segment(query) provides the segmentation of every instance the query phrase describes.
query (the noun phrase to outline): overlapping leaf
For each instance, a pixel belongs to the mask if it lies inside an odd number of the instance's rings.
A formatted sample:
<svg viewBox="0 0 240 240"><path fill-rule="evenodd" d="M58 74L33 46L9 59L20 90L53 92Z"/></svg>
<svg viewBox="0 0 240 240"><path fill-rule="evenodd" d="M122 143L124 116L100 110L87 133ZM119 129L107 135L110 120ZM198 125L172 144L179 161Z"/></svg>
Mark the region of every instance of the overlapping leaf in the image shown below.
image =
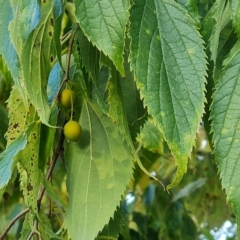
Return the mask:
<svg viewBox="0 0 240 240"><path fill-rule="evenodd" d="M41 17L36 28L33 30L24 43L22 50L21 61L23 72L24 79L29 98L38 113L40 118L43 123L48 124L50 112L46 90L47 84L48 75L50 71L51 64L55 57L55 48L53 42L53 36L54 30L52 21L54 21L53 8L54 7L53 3L48 0L43 2L40 9L41 13Z"/></svg>
<svg viewBox="0 0 240 240"><path fill-rule="evenodd" d="M10 1L0 1L0 55L2 55L10 71L15 83L19 89L22 98L26 101L26 94L23 87L23 84L20 72L18 55L12 43L11 42L8 28L10 22L13 18L13 14L12 9L10 5Z"/></svg>
<svg viewBox="0 0 240 240"><path fill-rule="evenodd" d="M124 75L123 62L124 38L125 34L125 27L128 19L128 15L129 1L125 0L108 0L104 1L90 0L75 0L76 10L76 16L84 33L90 40L99 50L103 51L105 55L108 55L115 65L120 72Z"/></svg>
<svg viewBox="0 0 240 240"><path fill-rule="evenodd" d="M130 29L130 36L132 41L130 58L132 66L135 72L137 84L144 102L164 136L175 157L178 170L175 179L169 188L173 186L180 181L187 168L187 160L190 154L194 141L199 122L203 112L204 99L204 86L206 70L206 64L202 41L196 29L193 21L186 13L186 12L173 1L159 0L160 1L149 0L144 1L136 1L132 8L130 20L131 24Z"/></svg>
<svg viewBox="0 0 240 240"><path fill-rule="evenodd" d="M219 43L219 39L221 31L230 20L230 16L229 7L225 0L217 0L212 7L205 18L202 25L202 31L203 37L207 43L207 47L209 47L211 54L211 60L216 64L218 52Z"/></svg>
<svg viewBox="0 0 240 240"><path fill-rule="evenodd" d="M159 130L156 125L150 117L146 122L144 126L141 130L137 137L137 141L143 145L143 147L144 147L153 152L156 152L163 153L163 144L164 140Z"/></svg>
<svg viewBox="0 0 240 240"><path fill-rule="evenodd" d="M132 157L125 141L124 142L115 125L107 116L103 114L98 106L91 102L85 101L82 110L80 121L83 131L80 141L77 143L71 143L66 154L66 158L68 170L67 171L68 177L67 182L70 199L66 217L66 226L68 229L69 237L76 240L94 239L97 235L100 229L102 229L112 216L130 179L132 174Z"/></svg>
<svg viewBox="0 0 240 240"><path fill-rule="evenodd" d="M14 161L14 159L19 152L23 149L24 149L27 143L27 138L30 133L32 128L35 124L36 123L32 123L25 132L24 132L6 148L6 150L0 154L0 197L2 193L2 191L9 181L11 177L12 173L12 169L13 169L16 163L16 161Z"/></svg>
<svg viewBox="0 0 240 240"><path fill-rule="evenodd" d="M232 13L233 21L237 35L238 35L239 38L240 36L240 2L237 0L231 0L230 2L230 6Z"/></svg>
<svg viewBox="0 0 240 240"><path fill-rule="evenodd" d="M216 91L213 98L211 118L212 118L212 125L214 146L214 150L223 187L226 191L228 201L235 211L237 218L237 223L240 224L240 210L239 206L240 186L239 178L240 164L239 158L240 154L239 141L240 143L240 110L239 106L240 98L239 94L240 90L240 53L239 48L235 53L230 55L231 57L224 69L224 71L216 86Z"/></svg>

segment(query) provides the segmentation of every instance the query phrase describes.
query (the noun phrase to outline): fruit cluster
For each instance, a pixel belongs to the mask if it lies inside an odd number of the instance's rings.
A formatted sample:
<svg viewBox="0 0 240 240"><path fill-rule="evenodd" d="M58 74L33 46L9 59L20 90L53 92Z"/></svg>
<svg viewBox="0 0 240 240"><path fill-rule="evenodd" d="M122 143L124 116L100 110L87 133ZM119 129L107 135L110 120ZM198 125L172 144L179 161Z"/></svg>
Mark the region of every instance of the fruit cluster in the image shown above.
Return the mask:
<svg viewBox="0 0 240 240"><path fill-rule="evenodd" d="M65 125L63 129L65 137L69 140L75 142L77 142L79 139L81 135L82 131L81 125L76 121L72 120L72 115L71 113L71 118ZM61 105L65 108L71 108L71 111L73 111L73 106L76 102L76 94L70 89L67 88L63 90L60 96L60 101Z"/></svg>

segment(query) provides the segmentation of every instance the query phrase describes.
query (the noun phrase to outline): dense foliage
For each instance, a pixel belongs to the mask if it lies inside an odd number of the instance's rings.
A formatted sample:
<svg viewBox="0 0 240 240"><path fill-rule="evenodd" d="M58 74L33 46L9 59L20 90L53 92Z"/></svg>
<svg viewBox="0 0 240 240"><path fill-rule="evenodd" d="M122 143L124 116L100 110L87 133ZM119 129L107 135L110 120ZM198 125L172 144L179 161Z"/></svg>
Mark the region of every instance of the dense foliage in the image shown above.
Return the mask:
<svg viewBox="0 0 240 240"><path fill-rule="evenodd" d="M0 0L0 199L0 239L71 239L75 240L108 239L177 239L197 239L200 235L213 240L210 230L221 226L227 219L240 225L240 178L240 106L240 5L239 0L117 0Z"/></svg>

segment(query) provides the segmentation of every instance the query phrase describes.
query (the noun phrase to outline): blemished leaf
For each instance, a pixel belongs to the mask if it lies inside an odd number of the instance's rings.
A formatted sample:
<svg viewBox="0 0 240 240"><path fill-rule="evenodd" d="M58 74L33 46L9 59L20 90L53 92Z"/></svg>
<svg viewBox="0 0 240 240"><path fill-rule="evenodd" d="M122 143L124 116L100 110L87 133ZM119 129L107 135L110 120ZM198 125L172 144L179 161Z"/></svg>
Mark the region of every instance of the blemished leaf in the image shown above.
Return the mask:
<svg viewBox="0 0 240 240"><path fill-rule="evenodd" d="M203 108L205 99L204 95L205 85L206 63L203 43L193 21L180 6L171 0L161 0L159 1L149 0L147 1L136 1L132 8L130 20L131 24L130 26L131 50L130 59L132 68L135 72L137 86L140 90L141 97L144 99L144 103L163 135L175 158L177 168L177 172L174 179L167 189L174 187L181 179L187 168L188 157L195 142L195 135L199 125L200 119L203 113Z"/></svg>
<svg viewBox="0 0 240 240"><path fill-rule="evenodd" d="M39 190L42 184L43 178L43 174L39 168L39 156L40 136L41 138L40 132L41 124L36 124L32 129L32 130L28 137L28 141L24 149L19 153L17 157L18 161L17 168L18 166L18 171L20 175L20 183L21 189L23 193L25 203L29 208L31 213L38 216L38 205L37 207L38 201L37 202ZM33 114L35 113L33 110Z"/></svg>
<svg viewBox="0 0 240 240"><path fill-rule="evenodd" d="M14 140L20 136L25 129L28 124L32 122L25 123L28 115L29 107L23 103L22 99L18 90L19 90L15 85L12 90L9 98L7 102L8 104L7 106L9 110L8 116L9 118L9 123L8 130L6 134L7 140L7 146L9 146Z"/></svg>
<svg viewBox="0 0 240 240"><path fill-rule="evenodd" d="M14 47L17 52L19 56L22 50L23 44L31 32L37 25L40 18L40 8L37 0L10 0L11 5L13 12L13 19L10 23L9 26L11 42L13 43ZM27 25L26 23L27 20Z"/></svg>
<svg viewBox="0 0 240 240"><path fill-rule="evenodd" d="M69 143L66 153L67 171L67 184L69 195L69 203L66 215L66 226L68 230L69 237L76 240L94 239L100 231L113 215L117 205L120 203L121 197L125 190L126 186L129 182L132 175L132 158L131 153L126 143L113 122L107 116L103 114L101 110L95 103L85 100L79 122L83 128L83 133L78 143Z"/></svg>
<svg viewBox="0 0 240 240"><path fill-rule="evenodd" d="M25 86L30 100L33 105L38 113L41 120L44 124L49 125L50 108L49 108L46 88L47 86L47 81L50 70L51 65L54 60L55 53L55 49L53 39L53 34L54 30L53 28L52 21L54 21L53 8L53 3L48 0L41 4L40 12L41 10L41 16L37 26L31 33L28 37L23 46L21 58L20 58L22 66Z"/></svg>
<svg viewBox="0 0 240 240"><path fill-rule="evenodd" d="M163 144L164 140L162 135L156 125L150 117L147 122L146 122L144 126L141 130L137 137L137 141L141 144L143 145L143 147L153 152L156 152L163 153Z"/></svg>
<svg viewBox="0 0 240 240"><path fill-rule="evenodd" d="M14 81L18 88L22 99L26 102L26 94L23 83L20 72L19 63L19 59L16 51L11 41L9 33L9 29L8 29L10 21L13 19L13 14L12 9L10 5L10 1L0 1L0 53L5 61L9 70L10 70L12 76Z"/></svg>
<svg viewBox="0 0 240 240"><path fill-rule="evenodd" d="M240 36L240 2L237 0L231 0L230 3L230 7L232 12L233 22L235 29L235 30L237 34L239 38Z"/></svg>
<svg viewBox="0 0 240 240"><path fill-rule="evenodd" d="M5 149L6 141L5 136L4 136L7 130L8 124L8 120L7 113L6 109L2 106L0 104L0 117L1 115L0 120L0 152Z"/></svg>
<svg viewBox="0 0 240 240"><path fill-rule="evenodd" d="M108 55L122 75L124 74L123 61L124 42L125 34L125 30L128 19L129 1L125 0L107 0L103 2L99 1L97 2L94 0L81 0L75 1L76 9L76 16L84 33L96 47L106 55Z"/></svg>
<svg viewBox="0 0 240 240"><path fill-rule="evenodd" d="M240 164L239 160L240 150L239 146L240 136L240 110L239 106L240 98L239 94L240 88L240 52L238 47L238 49L223 69L223 74L216 85L216 89L211 107L212 111L211 113L212 125L214 147L214 151L220 174L220 178L222 179L222 186L225 190L227 195L227 200L234 209L237 219L237 224L240 224L240 210L239 205L240 185L239 180Z"/></svg>
<svg viewBox="0 0 240 240"><path fill-rule="evenodd" d="M14 141L0 154L0 194L1 192L1 191L7 184L11 177L12 173L12 171L16 163L16 161L14 161L14 159L19 152L23 149L24 149L27 143L27 138L31 131L35 123L31 123L33 124L30 124L25 132L24 132ZM1 193L0 195L1 197Z"/></svg>

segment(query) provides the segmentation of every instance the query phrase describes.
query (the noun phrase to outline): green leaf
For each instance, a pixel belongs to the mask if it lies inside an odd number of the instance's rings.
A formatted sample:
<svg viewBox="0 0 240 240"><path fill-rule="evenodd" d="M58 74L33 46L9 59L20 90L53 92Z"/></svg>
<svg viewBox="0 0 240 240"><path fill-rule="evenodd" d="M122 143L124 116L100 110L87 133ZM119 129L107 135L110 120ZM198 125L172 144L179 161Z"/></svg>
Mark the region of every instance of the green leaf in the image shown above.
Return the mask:
<svg viewBox="0 0 240 240"><path fill-rule="evenodd" d="M66 205L65 203L55 191L49 182L50 181L46 181L46 179L43 179L43 183L46 191L49 197L60 204L64 209L66 209Z"/></svg>
<svg viewBox="0 0 240 240"><path fill-rule="evenodd" d="M126 40L125 52L124 59L125 77L123 78L120 77L120 87L121 85L122 98L123 102L129 129L132 137L134 140L138 132L140 131L140 127L142 126L146 119L146 115L147 111L143 106L143 102L140 98L140 94L137 88L134 77L134 73L130 68L130 64L128 60L130 50L129 49L130 41L128 37Z"/></svg>
<svg viewBox="0 0 240 240"><path fill-rule="evenodd" d="M7 130L8 124L8 120L7 113L6 109L2 106L0 104L0 117L1 115L0 122L0 152L5 149L6 144L6 140L4 136Z"/></svg>
<svg viewBox="0 0 240 240"><path fill-rule="evenodd" d="M25 217L22 227L21 232L21 236L20 240L26 240L29 236L32 230L31 228L30 221L30 217L29 215L31 214L27 213L25 216Z"/></svg>
<svg viewBox="0 0 240 240"><path fill-rule="evenodd" d="M13 20L10 22L9 26L11 42L13 43L14 47L18 54L20 56L22 49L24 41L25 41L31 32L37 25L40 18L40 8L37 0L10 0L11 6L13 10L13 14L14 16Z"/></svg>
<svg viewBox="0 0 240 240"><path fill-rule="evenodd" d="M90 77L92 78L94 82L97 82L98 81L99 71L99 63L100 53L96 47L91 44L93 43L89 42L89 41L80 28L79 28L76 34L76 37L78 41L78 47L80 52L81 62L82 66L85 67L86 71L88 72Z"/></svg>
<svg viewBox="0 0 240 240"><path fill-rule="evenodd" d="M235 29L235 30L237 34L239 38L240 36L240 2L237 0L231 0L230 2L230 6L232 14L233 22Z"/></svg>
<svg viewBox="0 0 240 240"><path fill-rule="evenodd" d="M230 15L228 9L229 9L229 5L228 4L227 5L225 0L217 0L212 7L205 18L202 24L202 29L201 33L203 34L203 38L204 38L211 53L211 57L209 58L216 64L217 59L219 42L219 38L221 31L224 27L230 20Z"/></svg>
<svg viewBox="0 0 240 240"><path fill-rule="evenodd" d="M108 55L122 75L124 75L123 60L124 43L125 33L125 29L128 19L129 1L125 0L107 0L103 2L94 0L81 0L75 1L76 9L76 16L84 33L93 44L101 51L106 55Z"/></svg>
<svg viewBox="0 0 240 240"><path fill-rule="evenodd" d="M201 16L199 15L198 10L197 1L195 0L176 0L180 5L186 9L193 19L194 19L198 26L200 26L200 20Z"/></svg>
<svg viewBox="0 0 240 240"><path fill-rule="evenodd" d="M47 85L47 81L49 74L52 61L53 62L55 55L55 48L53 42L53 34L54 30L52 25L52 21L54 21L53 10L53 3L48 0L41 4L41 17L37 26L31 33L28 37L23 46L21 58L21 61L26 89L30 100L33 105L38 113L41 120L44 124L49 125L48 123L50 114L46 89Z"/></svg>
<svg viewBox="0 0 240 240"><path fill-rule="evenodd" d="M55 134L56 132L56 128L52 128L47 126L43 124L41 124L41 129L40 134L41 136L40 140L39 159L40 159L39 164L38 163L40 169L43 171L45 170L46 164L49 160L49 156L50 158L53 154L53 151L55 139L56 138ZM57 105L55 105L51 110L51 116L50 114L49 124L53 126L55 126L57 125L58 113L59 113Z"/></svg>
<svg viewBox="0 0 240 240"><path fill-rule="evenodd" d="M35 123L31 123L33 124L30 124L26 131L27 132L24 132L14 141L7 147L5 151L0 154L0 192L7 184L11 177L12 171L16 163L16 161L14 161L14 159L19 152L23 149L24 149L27 143L27 138L31 131L33 126L35 125Z"/></svg>
<svg viewBox="0 0 240 240"><path fill-rule="evenodd" d="M13 13L10 5L10 1L1 1L0 4L0 55L2 55L10 71L14 81L18 88L21 95L21 97L24 101L25 103L26 99L26 95L21 75L21 71L19 67L19 59L16 50L15 50L10 38L9 31L8 27L10 22L13 18Z"/></svg>
<svg viewBox="0 0 240 240"><path fill-rule="evenodd" d="M153 176L145 169L138 156L132 141L128 126L127 120L126 119L123 100L121 91L120 82L118 81L122 80L119 74L114 67L112 67L111 72L111 76L108 84L108 88L109 96L108 95L109 109L108 114L119 129L119 130L124 137L127 143L130 147L133 154L135 160L144 173L145 173L150 177L151 177L157 181L161 184L161 183L158 179Z"/></svg>
<svg viewBox="0 0 240 240"><path fill-rule="evenodd" d="M206 69L206 63L203 44L199 34L196 29L193 21L180 6L171 0L161 0L157 1L151 0L146 1L136 1L132 8L130 22L131 50L132 52L130 56L131 64L135 72L137 85L140 90L141 97L144 98L144 102L157 125L164 136L175 158L178 169L175 178L168 188L175 186L181 179L187 168L187 161L191 151L192 147L195 143L195 135L199 125L200 119L203 113L203 108L205 99L204 94L204 88Z"/></svg>
<svg viewBox="0 0 240 240"><path fill-rule="evenodd" d="M214 151L218 165L218 167L222 181L222 186L225 190L227 194L227 200L233 208L237 217L237 224L240 224L240 217L239 198L240 192L239 177L240 167L239 160L240 150L239 146L240 138L240 111L239 106L240 98L239 94L240 88L240 52L238 47L238 49L225 67L223 73L216 86L216 90L214 95L213 102L211 107L212 111L211 115L214 146Z"/></svg>
<svg viewBox="0 0 240 240"><path fill-rule="evenodd" d="M15 85L12 90L9 98L7 102L8 104L7 106L9 110L8 116L9 114L9 123L8 130L6 134L7 138L7 146L11 144L15 139L19 137L28 125L30 123L35 120L33 119L35 118L30 119L28 118L29 112L30 114L29 108L30 107L24 104L17 87ZM26 121L27 117L29 122L27 124Z"/></svg>
<svg viewBox="0 0 240 240"><path fill-rule="evenodd" d="M53 33L55 46L58 60L61 66L62 60L61 62L62 52L62 48L60 38L62 31L62 27L63 9L63 5L62 0L54 0L53 3L53 11L54 21L52 18L51 23L52 24L54 28L54 32Z"/></svg>
<svg viewBox="0 0 240 240"><path fill-rule="evenodd" d="M42 239L47 240L56 239L54 240L58 239L62 239L62 238L58 236L58 235L53 232L51 224L49 219L47 215L42 211L40 211L39 217L40 215L39 226L39 231L41 238Z"/></svg>
<svg viewBox="0 0 240 240"><path fill-rule="evenodd" d="M143 145L143 147L153 152L156 152L163 153L163 144L164 140L162 135L156 125L150 117L147 121L137 137L137 141L141 144Z"/></svg>
<svg viewBox="0 0 240 240"><path fill-rule="evenodd" d="M39 160L40 162L39 156L40 136L40 132L41 124L36 124L32 129L32 130L28 137L28 141L23 151L17 155L18 162L17 167L18 167L18 171L20 175L20 185L23 192L24 200L26 204L30 209L30 213L35 214L33 215L38 215L38 201L37 201L40 188L42 185L43 178L43 174L39 168Z"/></svg>
<svg viewBox="0 0 240 240"><path fill-rule="evenodd" d="M109 223L107 224L99 234L97 238L99 240L108 240L110 236L112 238L118 239L119 235L120 231L121 233L122 228L124 225L124 219L122 215L121 209L118 206L117 209L114 214L114 217L110 219Z"/></svg>
<svg viewBox="0 0 240 240"><path fill-rule="evenodd" d="M132 158L128 146L119 133L114 123L105 115L101 111L99 107L92 102L85 100L82 109L81 117L79 122L83 128L83 132L81 138L78 143L70 143L66 152L67 170L67 183L69 195L69 203L66 215L66 226L68 230L69 237L76 240L94 239L100 231L113 215L117 205L119 205L121 197L132 175Z"/></svg>

